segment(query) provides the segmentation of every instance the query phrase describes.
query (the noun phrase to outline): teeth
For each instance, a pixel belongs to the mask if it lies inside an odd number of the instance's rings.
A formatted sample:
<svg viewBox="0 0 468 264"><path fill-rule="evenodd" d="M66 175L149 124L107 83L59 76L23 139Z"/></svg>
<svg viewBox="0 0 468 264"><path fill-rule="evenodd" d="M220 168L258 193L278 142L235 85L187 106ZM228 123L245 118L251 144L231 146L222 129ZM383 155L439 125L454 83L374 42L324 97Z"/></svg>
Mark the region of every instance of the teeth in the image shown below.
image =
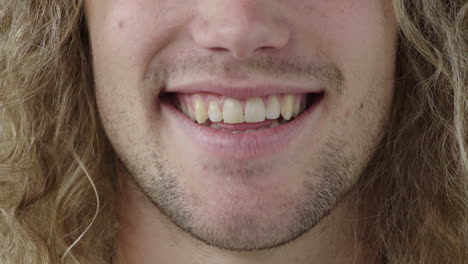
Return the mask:
<svg viewBox="0 0 468 264"><path fill-rule="evenodd" d="M187 116L189 116L189 114L188 109L186 104L182 103L180 106L183 113Z"/></svg>
<svg viewBox="0 0 468 264"><path fill-rule="evenodd" d="M282 117L282 121L286 122L300 115L306 108L306 96L289 94L279 95L273 95L266 97L257 97L249 98L244 101L218 95L206 94L191 94L189 95L183 94L179 96L179 100L176 107L192 120L200 124L205 124L210 125L209 119L213 123L223 122L230 124L244 123L242 122L253 123L262 122L267 119L272 120L276 120Z"/></svg>
<svg viewBox="0 0 468 264"><path fill-rule="evenodd" d="M219 108L218 103L214 101L211 101L209 104L208 110L208 114L210 121L215 122L221 122L223 119L223 115Z"/></svg>
<svg viewBox="0 0 468 264"><path fill-rule="evenodd" d="M191 107L187 107L188 115L191 120L196 121L196 117L194 112Z"/></svg>
<svg viewBox="0 0 468 264"><path fill-rule="evenodd" d="M251 133L263 130L265 129L259 129L257 130L253 129L249 129L251 130L239 131L232 131L229 133L236 134L244 134Z"/></svg>
<svg viewBox="0 0 468 264"><path fill-rule="evenodd" d="M276 121L274 121L270 124L269 128L273 128L279 126L280 125L278 121L274 120Z"/></svg>
<svg viewBox="0 0 468 264"><path fill-rule="evenodd" d="M267 101L266 116L267 119L278 119L280 115L280 103L278 97L275 95L271 95L273 96L269 96Z"/></svg>
<svg viewBox="0 0 468 264"><path fill-rule="evenodd" d="M281 106L281 114L284 120L290 120L292 116L293 112L294 96L292 95L285 95Z"/></svg>
<svg viewBox="0 0 468 264"><path fill-rule="evenodd" d="M224 102L223 111L223 118L224 122L229 124L242 123L244 122L244 115L241 102L235 99L231 98L226 98Z"/></svg>
<svg viewBox="0 0 468 264"><path fill-rule="evenodd" d="M245 110L245 122L249 123L262 122L265 120L265 107L262 98L258 97L254 97L256 98L251 98L246 101Z"/></svg>
<svg viewBox="0 0 468 264"><path fill-rule="evenodd" d="M196 121L200 124L201 124L205 123L208 119L208 114L204 103L202 99L198 97L196 97L194 101L195 115Z"/></svg>

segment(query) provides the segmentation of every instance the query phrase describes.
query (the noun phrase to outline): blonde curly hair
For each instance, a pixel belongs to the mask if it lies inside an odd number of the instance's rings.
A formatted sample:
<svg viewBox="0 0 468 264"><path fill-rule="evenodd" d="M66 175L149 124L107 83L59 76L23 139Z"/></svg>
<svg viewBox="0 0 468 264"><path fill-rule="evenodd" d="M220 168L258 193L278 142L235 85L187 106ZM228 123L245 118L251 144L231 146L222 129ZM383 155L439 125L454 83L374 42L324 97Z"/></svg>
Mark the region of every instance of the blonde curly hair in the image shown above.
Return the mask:
<svg viewBox="0 0 468 264"><path fill-rule="evenodd" d="M59 0L0 0L0 258L0 263L110 263L114 255L118 222L114 181L114 153L103 131L98 114L95 100L88 34L81 1ZM467 17L468 3L464 0L393 0L393 6L399 29L395 99L390 125L382 145L374 156L352 194L360 209L361 236L379 253L379 263L465 263L468 259L468 217L467 96L468 42Z"/></svg>

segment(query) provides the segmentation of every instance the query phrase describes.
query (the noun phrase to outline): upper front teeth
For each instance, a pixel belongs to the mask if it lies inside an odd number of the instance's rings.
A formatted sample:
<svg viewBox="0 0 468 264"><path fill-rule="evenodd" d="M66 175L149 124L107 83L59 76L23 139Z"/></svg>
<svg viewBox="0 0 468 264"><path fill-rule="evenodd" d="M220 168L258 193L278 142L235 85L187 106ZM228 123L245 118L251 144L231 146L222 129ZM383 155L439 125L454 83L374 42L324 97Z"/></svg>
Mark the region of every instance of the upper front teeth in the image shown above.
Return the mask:
<svg viewBox="0 0 468 264"><path fill-rule="evenodd" d="M281 107L281 114L284 120L290 120L292 116L294 108L294 99L293 95L286 95L285 97L284 95L283 101Z"/></svg>
<svg viewBox="0 0 468 264"><path fill-rule="evenodd" d="M205 106L204 107L204 103L201 98L195 98L194 102L195 116L196 121L200 124L205 123L208 119L208 112Z"/></svg>
<svg viewBox="0 0 468 264"><path fill-rule="evenodd" d="M224 100L223 113L223 121L226 123L243 123L244 121L245 120L241 102L238 100L232 98L228 98Z"/></svg>
<svg viewBox="0 0 468 264"><path fill-rule="evenodd" d="M280 109L281 109L279 100L278 96L274 95L273 96L269 96L267 100L266 114L266 118L269 119L278 119L280 115Z"/></svg>
<svg viewBox="0 0 468 264"><path fill-rule="evenodd" d="M266 118L266 112L264 103L261 97L254 97L254 98L250 98L246 101L245 108L245 122L261 122L265 120Z"/></svg>
<svg viewBox="0 0 468 264"><path fill-rule="evenodd" d="M244 100L240 100L233 98L220 96L209 94L179 94L178 97L180 105L178 106L181 111L191 119L200 124L205 123L208 119L212 122L221 122L233 124L246 122L253 123L265 121L265 119L278 119L281 115L284 120L289 120L293 117L297 117L300 113L304 111L306 107L306 94L301 94L273 95L266 97L255 97Z"/></svg>
<svg viewBox="0 0 468 264"><path fill-rule="evenodd" d="M210 101L209 104L208 110L208 114L210 121L215 122L219 122L223 121L223 115L219 107L217 102L213 101Z"/></svg>

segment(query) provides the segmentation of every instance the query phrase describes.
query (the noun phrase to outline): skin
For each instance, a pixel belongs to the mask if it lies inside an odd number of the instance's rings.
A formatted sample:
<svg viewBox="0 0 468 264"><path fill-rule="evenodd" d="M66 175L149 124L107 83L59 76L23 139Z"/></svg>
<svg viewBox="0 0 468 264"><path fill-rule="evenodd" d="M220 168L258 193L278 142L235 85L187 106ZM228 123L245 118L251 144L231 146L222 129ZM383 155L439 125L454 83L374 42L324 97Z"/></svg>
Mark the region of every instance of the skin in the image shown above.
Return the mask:
<svg viewBox="0 0 468 264"><path fill-rule="evenodd" d="M357 217L353 203L347 197L377 147L384 131L392 103L397 31L389 0L293 0L289 1L207 0L190 1L184 0L85 0L85 11L90 33L98 109L107 135L115 150L120 196L120 212L119 263L354 263L368 263L372 252L364 246L356 233L353 219ZM207 78L230 84L247 84L260 81L307 86L320 85L326 93L316 115L286 147L273 155L249 160L223 160L193 144L155 99L165 87ZM310 66L327 67L337 73L335 78L325 79L288 66L294 64L303 70ZM279 61L288 71L278 73L267 63L254 64L267 58Z"/></svg>

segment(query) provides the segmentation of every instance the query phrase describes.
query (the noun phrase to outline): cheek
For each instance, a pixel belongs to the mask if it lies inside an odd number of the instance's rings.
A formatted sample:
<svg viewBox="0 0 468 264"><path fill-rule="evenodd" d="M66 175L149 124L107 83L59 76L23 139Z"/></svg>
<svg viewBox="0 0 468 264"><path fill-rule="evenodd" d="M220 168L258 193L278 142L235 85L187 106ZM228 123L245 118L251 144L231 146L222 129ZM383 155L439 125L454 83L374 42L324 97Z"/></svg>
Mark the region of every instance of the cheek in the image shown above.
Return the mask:
<svg viewBox="0 0 468 264"><path fill-rule="evenodd" d="M309 33L310 38L315 38L307 42L315 42L320 54L330 61L340 66L341 70L348 74L354 74L356 78L362 75L374 71L387 72L389 67L394 64L393 58L395 53L397 33L397 26L393 16L389 1L375 0L350 0L346 1L338 0L331 0L327 1L309 3L314 7L307 10L313 10L302 16L302 31Z"/></svg>
<svg viewBox="0 0 468 264"><path fill-rule="evenodd" d="M130 1L95 1L86 9L91 9L87 17L90 30L91 40L96 69L111 72L116 76L120 76L124 77L132 73L137 74L136 78L142 80L146 68L152 57L163 49L177 32L188 16L186 10L190 7L183 6L177 1L167 1L134 0Z"/></svg>
<svg viewBox="0 0 468 264"><path fill-rule="evenodd" d="M344 77L344 93L340 95L330 93L326 111L331 114L333 122L338 126L352 126L360 116L368 114L380 108L387 109L392 100L394 75L396 59L397 37L397 25L392 13L391 1L377 0L347 0L309 1L301 0L301 10L293 10L295 14L301 14L294 25L298 48L306 54L312 53L314 58L337 65ZM379 105L375 105L374 101L380 101Z"/></svg>
<svg viewBox="0 0 468 264"><path fill-rule="evenodd" d="M386 113L391 103L393 91L393 82L395 70L397 39L397 28L395 20L390 15L389 8L384 5L384 1L348 1L348 7L341 10L337 6L335 16L341 19L328 18L328 29L324 27L322 33L326 43L324 52L330 56L330 60L338 64L345 77L344 88L345 93L337 100L342 107L336 118L347 120L353 120L353 116L361 120L361 115L383 115L374 112L383 109ZM331 1L336 3L341 1Z"/></svg>

